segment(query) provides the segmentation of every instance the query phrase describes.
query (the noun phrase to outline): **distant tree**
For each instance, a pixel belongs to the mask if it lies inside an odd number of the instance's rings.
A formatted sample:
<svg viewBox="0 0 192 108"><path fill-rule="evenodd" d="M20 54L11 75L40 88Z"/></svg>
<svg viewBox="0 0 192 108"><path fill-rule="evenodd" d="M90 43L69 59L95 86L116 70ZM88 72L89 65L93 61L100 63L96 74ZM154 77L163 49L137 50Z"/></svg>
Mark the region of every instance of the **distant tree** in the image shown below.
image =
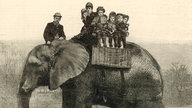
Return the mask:
<svg viewBox="0 0 192 108"><path fill-rule="evenodd" d="M191 89L188 87L192 86L192 84L190 80L191 76L188 71L188 67L186 65L176 62L178 63L172 63L170 69L168 70L167 71L165 75L165 84L167 91L170 97L171 96L170 98L172 98L172 101L176 101L171 103L174 103L180 106L186 105L188 102L188 98L187 98L188 93L188 89Z"/></svg>

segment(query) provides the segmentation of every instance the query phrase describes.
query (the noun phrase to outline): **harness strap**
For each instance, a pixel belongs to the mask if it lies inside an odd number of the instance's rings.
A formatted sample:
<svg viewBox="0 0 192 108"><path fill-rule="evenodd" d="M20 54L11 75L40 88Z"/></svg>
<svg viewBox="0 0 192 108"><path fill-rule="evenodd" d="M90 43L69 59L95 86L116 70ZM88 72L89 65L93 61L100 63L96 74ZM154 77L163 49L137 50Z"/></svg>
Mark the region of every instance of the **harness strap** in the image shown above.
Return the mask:
<svg viewBox="0 0 192 108"><path fill-rule="evenodd" d="M121 82L121 88L120 97L121 95L123 100L122 101L125 107L126 104L125 99L127 94L126 91L125 79L124 75L124 71L122 70L120 70Z"/></svg>
<svg viewBox="0 0 192 108"><path fill-rule="evenodd" d="M125 82L124 71L122 70L120 70L121 80L122 84L121 85L121 94L123 97L126 96L126 89Z"/></svg>

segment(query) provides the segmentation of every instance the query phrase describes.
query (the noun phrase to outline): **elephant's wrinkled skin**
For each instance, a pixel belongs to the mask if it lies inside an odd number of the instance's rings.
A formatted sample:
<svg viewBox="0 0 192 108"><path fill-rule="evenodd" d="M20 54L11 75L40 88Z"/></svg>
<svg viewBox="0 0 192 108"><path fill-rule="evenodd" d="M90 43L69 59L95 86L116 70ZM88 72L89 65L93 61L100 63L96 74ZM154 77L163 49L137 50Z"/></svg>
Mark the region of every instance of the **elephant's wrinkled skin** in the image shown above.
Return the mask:
<svg viewBox="0 0 192 108"><path fill-rule="evenodd" d="M19 89L18 97L19 101L19 108L29 108L29 102L31 95L32 91L37 87L43 85L49 85L50 89L56 89L57 87L61 87L63 95L63 102L62 104L63 108L91 108L91 105L98 104L108 106L114 108L164 108L160 95L163 91L163 85L159 66L155 59L144 49L137 45L133 43L127 43L126 48L130 49L132 55L131 60L131 67L129 70L125 70L125 86L122 85L122 81L120 73L118 69L102 68L91 65L89 61L89 54L85 48L80 44L69 41L64 40L61 42L57 42L50 45L40 45L34 48L29 54L27 58L21 81ZM70 57L73 57L72 61Z"/></svg>

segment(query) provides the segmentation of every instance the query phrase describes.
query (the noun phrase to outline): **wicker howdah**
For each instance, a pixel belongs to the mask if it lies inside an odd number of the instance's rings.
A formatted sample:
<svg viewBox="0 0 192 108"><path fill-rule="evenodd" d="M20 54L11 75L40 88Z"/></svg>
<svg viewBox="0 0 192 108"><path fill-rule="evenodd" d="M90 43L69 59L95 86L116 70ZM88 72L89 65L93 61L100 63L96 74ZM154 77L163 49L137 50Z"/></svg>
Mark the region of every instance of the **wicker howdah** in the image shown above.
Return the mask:
<svg viewBox="0 0 192 108"><path fill-rule="evenodd" d="M92 47L92 65L105 66L105 67L120 68L125 68L129 69L131 66L131 54L129 49L123 48L117 48L101 47Z"/></svg>

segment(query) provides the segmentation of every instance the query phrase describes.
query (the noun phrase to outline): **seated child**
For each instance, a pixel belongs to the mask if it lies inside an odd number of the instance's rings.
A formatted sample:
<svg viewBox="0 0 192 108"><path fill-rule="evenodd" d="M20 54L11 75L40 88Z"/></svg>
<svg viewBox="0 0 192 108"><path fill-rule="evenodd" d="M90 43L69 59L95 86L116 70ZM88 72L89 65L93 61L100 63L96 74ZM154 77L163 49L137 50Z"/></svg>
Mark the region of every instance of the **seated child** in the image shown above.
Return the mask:
<svg viewBox="0 0 192 108"><path fill-rule="evenodd" d="M86 34L87 33L87 29L86 25L87 17L88 14L86 9L83 8L81 11L81 19L84 24L82 28L81 29L80 33L74 36L74 38L80 38Z"/></svg>
<svg viewBox="0 0 192 108"><path fill-rule="evenodd" d="M107 20L107 25L108 37L109 47L113 47L112 43L113 37L114 39L114 34L116 29L115 22L116 13L112 11L111 13L110 11L108 22Z"/></svg>
<svg viewBox="0 0 192 108"><path fill-rule="evenodd" d="M81 19L84 25L83 26L81 30L82 34L86 33L87 29L87 18L88 14L87 10L83 8L81 11Z"/></svg>
<svg viewBox="0 0 192 108"><path fill-rule="evenodd" d="M117 13L117 18L116 27L117 31L116 29L117 40L116 38L117 45L115 46L119 48L122 46L121 43L122 42L123 42L123 46L125 49L126 39L127 33L126 29L126 25L123 21L124 17L124 15L120 13L118 15Z"/></svg>
<svg viewBox="0 0 192 108"><path fill-rule="evenodd" d="M121 46L121 36L122 32L123 18L123 14L119 13L116 15L116 29L115 34L116 34L114 38L114 43L115 41L114 45L116 49L117 47L120 48Z"/></svg>
<svg viewBox="0 0 192 108"><path fill-rule="evenodd" d="M103 43L103 47L107 47L106 40L106 32L107 20L107 16L103 13L105 13L105 9L103 7L99 6L97 9L97 15L93 20L91 24L93 27L94 25L94 33L92 34L96 33L98 39L98 43L97 46L101 46L101 39Z"/></svg>
<svg viewBox="0 0 192 108"><path fill-rule="evenodd" d="M127 38L129 34L128 30L129 24L128 25L129 16L128 15L124 15L123 18L124 27L122 28L124 28L124 32L122 36L121 34L121 39L123 43L123 47L125 48L126 40L126 36Z"/></svg>

